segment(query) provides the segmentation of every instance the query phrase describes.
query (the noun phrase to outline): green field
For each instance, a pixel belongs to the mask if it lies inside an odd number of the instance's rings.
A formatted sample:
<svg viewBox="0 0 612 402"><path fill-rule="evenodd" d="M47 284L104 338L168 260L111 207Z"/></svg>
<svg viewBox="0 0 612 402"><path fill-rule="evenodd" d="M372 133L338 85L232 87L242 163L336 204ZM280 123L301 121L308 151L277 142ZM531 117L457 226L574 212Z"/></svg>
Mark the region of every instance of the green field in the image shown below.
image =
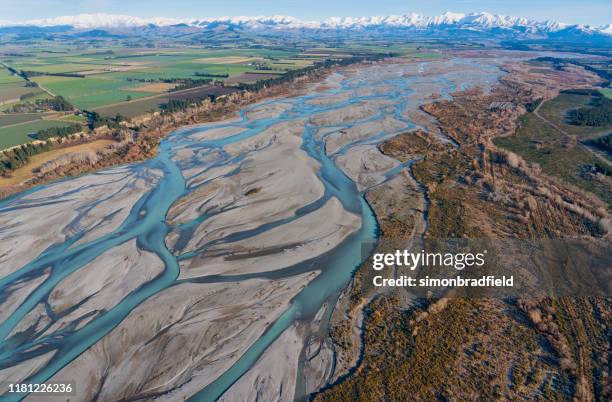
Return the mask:
<svg viewBox="0 0 612 402"><path fill-rule="evenodd" d="M146 81L155 81L173 79L213 79L222 80L226 74L231 78L243 73L255 71L256 65L262 65L281 73L287 70L304 67L319 59L315 57L295 58L300 55L299 50L259 49L204 49L200 48L160 49L113 47L100 48L95 51L84 51L65 46L33 49L23 49L18 58L14 56L3 60L8 65L18 70L52 74L88 72L84 78L47 75L31 76L32 80L57 95L62 96L79 108L88 110L108 106L114 110L116 105L129 99L133 100L154 95L154 93L132 90L142 85ZM0 102L15 100L25 93L29 93L32 89L24 89L22 78L9 75L7 69L0 76L0 85L5 82L11 87L0 88ZM125 104L127 115L156 108L155 100L138 104Z"/></svg>
<svg viewBox="0 0 612 402"><path fill-rule="evenodd" d="M26 93L27 97L22 100L17 100L6 102L0 106L0 112L5 112L10 110L14 106L26 103L32 103L40 99L46 99L51 97L47 93L38 88L28 88L32 90L32 92Z"/></svg>
<svg viewBox="0 0 612 402"><path fill-rule="evenodd" d="M107 64L98 64L76 63L47 64L42 64L27 63L23 64L18 64L13 67L27 71L32 71L44 73L72 73L89 70L104 69L110 66Z"/></svg>
<svg viewBox="0 0 612 402"><path fill-rule="evenodd" d="M10 73L7 69L0 67L0 85L8 84L21 83L23 82L23 79Z"/></svg>
<svg viewBox="0 0 612 402"><path fill-rule="evenodd" d="M90 109L101 106L125 101L129 95L133 99L152 95L152 93L132 91L128 90L131 85L133 87L141 84L135 82L131 83L121 77L114 76L113 74L103 74L84 78L80 78L49 76L34 77L35 81L57 95L61 95L77 107L83 109Z"/></svg>
<svg viewBox="0 0 612 402"><path fill-rule="evenodd" d="M95 109L96 112L105 117L111 117L119 114L128 118L132 118L146 113L150 111L155 111L159 110L160 105L168 102L168 96L160 96L158 97L139 100L131 102L108 106Z"/></svg>
<svg viewBox="0 0 612 402"><path fill-rule="evenodd" d="M557 177L567 182L599 196L608 203L612 203L612 195L606 185L590 178L583 173L587 167L593 166L604 163L595 156L583 145L579 143L567 147L566 137L534 114L529 113L521 118L520 127L514 135L495 139L494 143L498 146L509 150L518 154L529 162L539 164L543 172L551 176ZM573 126L573 132L578 132L577 128Z"/></svg>
<svg viewBox="0 0 612 402"><path fill-rule="evenodd" d="M544 103L539 110L539 114L556 125L568 134L575 135L579 137L589 136L599 133L605 132L612 129L612 126L598 127L580 126L569 124L566 118L567 112L572 109L589 105L593 97L588 95L569 93L562 93L553 99Z"/></svg>
<svg viewBox="0 0 612 402"><path fill-rule="evenodd" d="M54 127L62 127L70 125L72 123L64 121L42 120L38 120L36 121L17 125L6 127L0 127L0 149L2 149L29 142L34 139L27 134L31 134L43 129Z"/></svg>
<svg viewBox="0 0 612 402"><path fill-rule="evenodd" d="M68 114L69 115L59 118L59 120L67 122L83 124L87 124L87 120L85 116L83 115Z"/></svg>
<svg viewBox="0 0 612 402"><path fill-rule="evenodd" d="M28 94L34 94L40 92L39 88L26 87L22 85L13 85L10 84L6 85L0 85L0 102L2 103L14 101L18 101L21 96Z"/></svg>
<svg viewBox="0 0 612 402"><path fill-rule="evenodd" d="M80 109L92 109L126 101L128 97L135 99L156 95L149 92L135 91L131 89L143 85L142 80L177 79L201 79L207 77L198 77L195 73L216 75L227 74L231 76L253 70L251 66L240 64L212 64L190 61L184 61L185 56L151 56L150 58L157 60L161 59L164 63L144 65L129 71L110 72L88 76L84 78L49 76L37 76L32 79L55 94L63 96ZM120 59L123 64L131 59ZM144 57L140 57L137 62L143 62ZM196 54L190 58L203 56L200 54Z"/></svg>
<svg viewBox="0 0 612 402"><path fill-rule="evenodd" d="M37 120L41 118L41 114L33 113L25 113L21 114L0 114L0 127L16 124L24 123L25 122Z"/></svg>
<svg viewBox="0 0 612 402"><path fill-rule="evenodd" d="M113 116L119 113L127 117L132 117L154 110L159 110L159 105L168 101L164 95L139 89L147 84L171 80L226 80L228 86L244 82L252 82L257 79L253 73L268 73L283 74L288 71L309 66L328 57L345 57L356 51L360 53L382 50L406 53L417 53L413 45L395 45L389 48L374 46L349 46L344 49L312 47L314 48L289 46L285 51L281 48L204 48L200 47L160 48L113 46L89 47L87 51L75 46L49 43L31 48L25 47L17 51L11 50L12 55L1 60L15 70L37 72L43 75L29 74L30 79L53 94L64 98L80 110L95 110L105 116ZM35 101L36 99L49 96L41 89L24 87L25 81L20 77L11 75L7 69L0 69L0 104L0 111L7 111L18 103ZM39 96L18 101L21 95L38 92ZM73 74L79 72L83 77L59 76L55 74Z"/></svg>

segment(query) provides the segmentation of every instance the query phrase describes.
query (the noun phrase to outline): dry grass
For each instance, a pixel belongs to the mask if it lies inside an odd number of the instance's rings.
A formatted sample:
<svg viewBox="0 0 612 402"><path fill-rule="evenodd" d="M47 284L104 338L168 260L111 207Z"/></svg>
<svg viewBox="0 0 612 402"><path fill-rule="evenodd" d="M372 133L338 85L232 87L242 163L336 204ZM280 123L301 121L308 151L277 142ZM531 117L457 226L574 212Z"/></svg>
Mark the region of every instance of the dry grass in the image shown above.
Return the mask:
<svg viewBox="0 0 612 402"><path fill-rule="evenodd" d="M48 162L64 155L72 153L90 151L97 151L102 149L111 144L116 142L112 140L99 140L92 142L53 150L32 156L29 163L17 169L13 172L11 177L0 177L0 187L17 185L25 182L34 177L35 173L34 173L39 167Z"/></svg>
<svg viewBox="0 0 612 402"><path fill-rule="evenodd" d="M172 89L176 86L176 84L170 83L150 83L139 86L130 88L131 91L151 93L163 93L167 92Z"/></svg>

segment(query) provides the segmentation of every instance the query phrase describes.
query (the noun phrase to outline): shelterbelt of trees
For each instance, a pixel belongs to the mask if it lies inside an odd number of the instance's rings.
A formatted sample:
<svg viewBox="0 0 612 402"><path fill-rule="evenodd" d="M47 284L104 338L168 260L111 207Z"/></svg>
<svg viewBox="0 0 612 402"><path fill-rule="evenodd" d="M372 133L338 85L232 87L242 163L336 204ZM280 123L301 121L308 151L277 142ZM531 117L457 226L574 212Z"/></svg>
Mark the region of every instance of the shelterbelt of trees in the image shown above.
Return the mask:
<svg viewBox="0 0 612 402"><path fill-rule="evenodd" d="M606 126L612 124L612 100L606 97L598 91L590 91L589 95L593 96L593 99L588 106L570 110L568 113L568 118L571 123L577 125L583 125L597 127ZM566 93L573 93L570 91L566 91Z"/></svg>
<svg viewBox="0 0 612 402"><path fill-rule="evenodd" d="M323 61L316 62L309 66L289 71L278 77L270 78L259 80L253 83L240 83L233 87L243 91L256 92L265 88L286 83L307 75L317 70L330 68L337 66L345 66L357 63L369 61L379 61L396 55L392 53L379 53L368 55L356 55L346 58L330 58ZM208 99L213 102L221 98L213 95L203 95L199 97L180 99L171 99L166 103L162 104L162 113L172 113L187 110L190 106L201 104L204 100ZM206 74L206 76L213 77L213 76L224 77L225 75L218 75Z"/></svg>
<svg viewBox="0 0 612 402"><path fill-rule="evenodd" d="M239 89L250 91L256 91L268 86L284 83L305 75L317 69L326 68L330 68L336 66L345 66L356 63L367 61L378 61L386 58L396 56L392 53L378 53L378 54L354 56L346 58L330 58L323 61L316 62L309 66L298 69L288 71L280 77L271 78L258 81L254 83L242 83L238 85Z"/></svg>
<svg viewBox="0 0 612 402"><path fill-rule="evenodd" d="M0 162L0 175L4 175L28 163L30 157L40 153L48 151L52 149L53 145L52 141L48 140L39 142L23 144L12 148L11 149L2 151Z"/></svg>
<svg viewBox="0 0 612 402"><path fill-rule="evenodd" d="M72 111L75 109L73 105L61 96L56 96L51 98L39 99L32 101L27 101L32 95L28 94L20 97L21 102L8 109L7 113L29 113L41 110L48 111L55 111L59 112Z"/></svg>
<svg viewBox="0 0 612 402"><path fill-rule="evenodd" d="M609 153L612 154L612 133L610 133L605 136L585 141L586 144L597 148L601 150Z"/></svg>

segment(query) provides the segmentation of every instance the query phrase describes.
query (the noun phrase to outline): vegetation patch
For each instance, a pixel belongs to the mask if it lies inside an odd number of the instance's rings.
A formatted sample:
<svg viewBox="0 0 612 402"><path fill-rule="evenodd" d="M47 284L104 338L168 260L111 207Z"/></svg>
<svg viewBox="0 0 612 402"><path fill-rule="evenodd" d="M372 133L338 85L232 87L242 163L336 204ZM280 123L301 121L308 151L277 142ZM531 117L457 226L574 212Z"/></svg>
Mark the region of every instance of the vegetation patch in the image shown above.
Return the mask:
<svg viewBox="0 0 612 402"><path fill-rule="evenodd" d="M69 122L48 120L39 120L6 127L0 127L0 149L3 149L30 142L36 139L36 134L38 131L56 127L65 127L71 125Z"/></svg>
<svg viewBox="0 0 612 402"><path fill-rule="evenodd" d="M539 115L535 113L527 113L521 118L519 127L513 135L494 139L496 145L516 153L529 162L537 164L545 173L593 193L610 203L612 199L612 191L608 180L603 176L608 176L609 165L585 145L594 146L605 150L607 137L595 137L600 133L605 133L612 128L611 123L604 118L598 121L599 126L577 125L575 120L570 120L570 116L584 115L576 111L593 109L593 103L607 109L611 101L605 98L596 90L567 90L555 98L544 103L539 110ZM585 137L584 144L577 140Z"/></svg>
<svg viewBox="0 0 612 402"><path fill-rule="evenodd" d="M23 114L0 114L0 127L8 126L38 120L43 116L39 113L25 113Z"/></svg>
<svg viewBox="0 0 612 402"><path fill-rule="evenodd" d="M598 93L598 95L592 97L588 107L582 107L571 110L568 113L568 118L570 123L575 125L597 127L604 127L612 125L612 100L605 97Z"/></svg>

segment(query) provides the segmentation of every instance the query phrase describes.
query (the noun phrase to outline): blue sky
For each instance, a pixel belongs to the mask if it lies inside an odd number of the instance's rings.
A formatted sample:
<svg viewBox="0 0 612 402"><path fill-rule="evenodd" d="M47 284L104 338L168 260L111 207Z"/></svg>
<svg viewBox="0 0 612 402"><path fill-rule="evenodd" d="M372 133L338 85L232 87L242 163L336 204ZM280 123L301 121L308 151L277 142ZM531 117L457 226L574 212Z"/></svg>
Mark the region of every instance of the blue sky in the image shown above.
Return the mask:
<svg viewBox="0 0 612 402"><path fill-rule="evenodd" d="M189 18L246 15L269 15L276 14L291 15L301 19L320 20L330 16L358 16L403 14L415 12L427 15L434 15L447 11L462 12L466 13L484 11L501 14L523 16L540 20L550 19L570 23L587 23L597 25L612 22L612 0L419 0L234 0L0 0L0 20L22 21L30 19L99 12L133 15L143 17L160 16L164 17Z"/></svg>

